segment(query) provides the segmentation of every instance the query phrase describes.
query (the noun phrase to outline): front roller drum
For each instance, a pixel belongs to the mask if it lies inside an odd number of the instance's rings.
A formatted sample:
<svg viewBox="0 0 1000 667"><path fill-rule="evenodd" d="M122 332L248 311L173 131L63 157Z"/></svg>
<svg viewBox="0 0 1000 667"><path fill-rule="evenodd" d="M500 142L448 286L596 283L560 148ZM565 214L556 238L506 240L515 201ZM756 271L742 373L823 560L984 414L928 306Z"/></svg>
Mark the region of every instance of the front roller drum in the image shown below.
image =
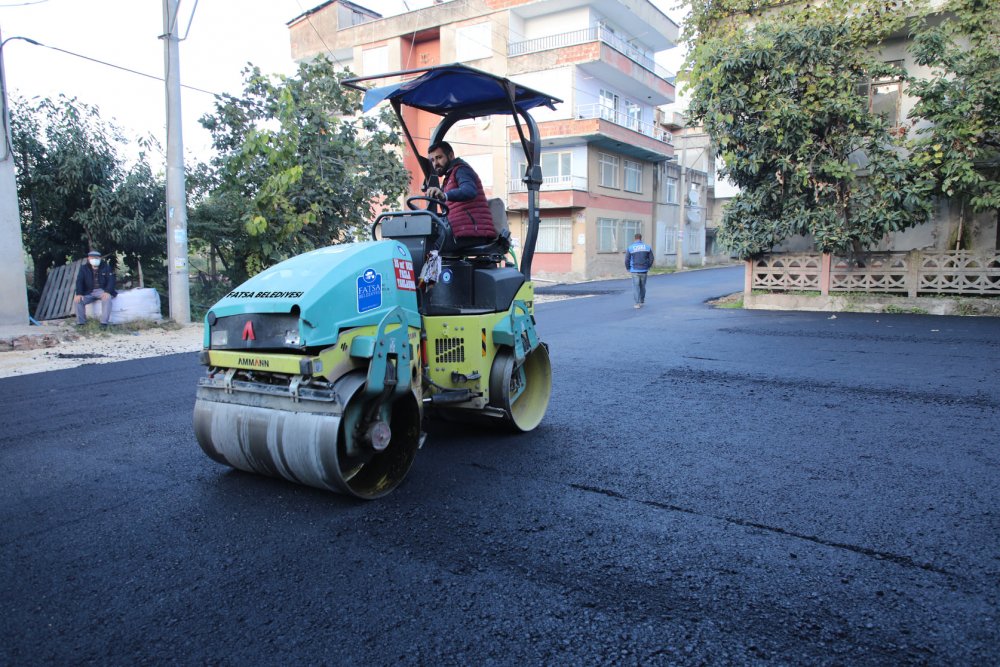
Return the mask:
<svg viewBox="0 0 1000 667"><path fill-rule="evenodd" d="M527 432L535 428L543 419L550 399L552 380L551 366L546 346L541 344L528 354L521 365L517 365L513 352L509 350L499 352L493 362L490 374L490 405L504 411L504 420L517 431Z"/></svg>
<svg viewBox="0 0 1000 667"><path fill-rule="evenodd" d="M289 399L238 393L228 394L217 389L199 388L194 413L194 428L199 444L211 459L231 467L366 499L378 498L390 492L402 481L412 464L420 439L420 415L416 398L409 392L384 409L387 419L375 428L359 426L365 407L360 384L356 383L344 392L346 399L334 405L294 403Z"/></svg>

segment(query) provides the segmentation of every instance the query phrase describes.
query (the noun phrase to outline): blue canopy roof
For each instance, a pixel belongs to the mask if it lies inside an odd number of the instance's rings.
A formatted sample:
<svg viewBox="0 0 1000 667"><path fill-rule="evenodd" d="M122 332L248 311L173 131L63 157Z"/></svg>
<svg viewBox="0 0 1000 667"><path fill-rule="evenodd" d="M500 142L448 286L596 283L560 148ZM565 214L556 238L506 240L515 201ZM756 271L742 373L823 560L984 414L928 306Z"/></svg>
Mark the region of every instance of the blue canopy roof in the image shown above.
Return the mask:
<svg viewBox="0 0 1000 667"><path fill-rule="evenodd" d="M417 78L385 86L366 90L363 102L363 111L368 111L385 100L397 100L403 105L420 109L443 116L456 111L464 111L464 115L471 117L501 114L512 114L507 86L514 86L514 103L521 112L540 106L545 106L551 109L562 100L515 83L501 77L463 65L455 64L432 68Z"/></svg>

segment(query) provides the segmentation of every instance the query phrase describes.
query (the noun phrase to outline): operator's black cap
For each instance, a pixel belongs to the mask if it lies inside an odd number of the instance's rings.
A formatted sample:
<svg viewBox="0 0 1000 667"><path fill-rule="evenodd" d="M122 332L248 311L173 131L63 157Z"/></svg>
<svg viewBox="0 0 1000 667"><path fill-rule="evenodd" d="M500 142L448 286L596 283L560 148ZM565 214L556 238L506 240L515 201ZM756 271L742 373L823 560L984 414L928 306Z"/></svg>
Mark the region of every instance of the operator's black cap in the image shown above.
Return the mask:
<svg viewBox="0 0 1000 667"><path fill-rule="evenodd" d="M92 250L88 253L88 257L101 257L101 253L96 250Z"/></svg>

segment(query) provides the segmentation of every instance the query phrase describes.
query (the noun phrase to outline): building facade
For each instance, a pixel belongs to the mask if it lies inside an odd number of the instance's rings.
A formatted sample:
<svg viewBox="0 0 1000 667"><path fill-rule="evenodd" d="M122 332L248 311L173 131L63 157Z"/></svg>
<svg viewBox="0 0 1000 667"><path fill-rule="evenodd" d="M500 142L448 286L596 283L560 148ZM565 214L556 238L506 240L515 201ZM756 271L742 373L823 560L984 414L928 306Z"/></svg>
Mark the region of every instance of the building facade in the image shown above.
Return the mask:
<svg viewBox="0 0 1000 667"><path fill-rule="evenodd" d="M456 0L387 18L344 0L336 0L317 6L289 23L293 59L306 60L324 54L358 74L373 74L459 62L509 78L563 100L555 110L541 109L532 112L541 132L543 181L540 204L541 223L533 266L535 276L563 281L622 274L622 254L636 232L642 234L661 254L668 243L664 230L667 162L674 156L671 134L662 123L657 108L674 100L673 75L655 63L655 54L675 46L678 26L646 0ZM523 180L525 160L513 126L493 117L462 122L447 136L458 154L476 169L489 196L501 197L507 205L512 235L517 243L525 237L527 195ZM437 117L414 111L406 119L419 149L424 150ZM403 155L413 177L411 190L417 193L422 178L413 156Z"/></svg>

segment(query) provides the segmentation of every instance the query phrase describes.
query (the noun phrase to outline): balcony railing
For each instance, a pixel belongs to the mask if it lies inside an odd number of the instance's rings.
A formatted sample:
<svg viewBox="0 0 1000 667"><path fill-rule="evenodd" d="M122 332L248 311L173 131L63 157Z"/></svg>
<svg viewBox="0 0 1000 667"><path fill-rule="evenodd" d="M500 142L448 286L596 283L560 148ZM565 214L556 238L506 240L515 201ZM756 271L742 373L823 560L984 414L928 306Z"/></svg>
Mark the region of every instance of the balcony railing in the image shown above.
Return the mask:
<svg viewBox="0 0 1000 667"><path fill-rule="evenodd" d="M587 180L585 177L568 175L558 175L556 176L543 176L542 191L565 190L587 190ZM521 178L511 178L509 185L509 192L513 193L520 192L526 192L528 189Z"/></svg>
<svg viewBox="0 0 1000 667"><path fill-rule="evenodd" d="M592 103L576 107L576 119L590 119L599 118L629 129L667 144L672 145L672 134L661 129L650 123L641 121L625 112L615 110L599 103Z"/></svg>
<svg viewBox="0 0 1000 667"><path fill-rule="evenodd" d="M550 36L510 43L508 52L510 57L597 41L608 44L634 62L663 79L668 79L674 76L672 72L656 64L648 52L636 47L621 36L602 26L597 26L591 28L568 32Z"/></svg>

